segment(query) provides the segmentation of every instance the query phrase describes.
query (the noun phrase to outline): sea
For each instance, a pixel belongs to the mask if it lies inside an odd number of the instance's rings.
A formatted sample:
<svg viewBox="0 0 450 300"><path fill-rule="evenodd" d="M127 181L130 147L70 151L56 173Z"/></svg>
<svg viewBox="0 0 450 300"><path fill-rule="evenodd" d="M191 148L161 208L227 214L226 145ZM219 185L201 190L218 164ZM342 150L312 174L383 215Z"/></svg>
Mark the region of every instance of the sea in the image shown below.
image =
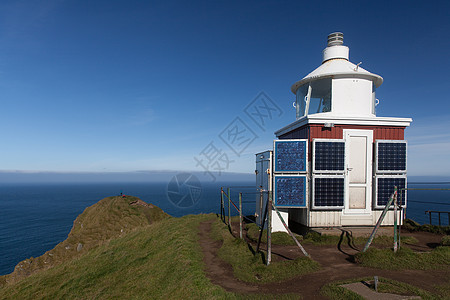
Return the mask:
<svg viewBox="0 0 450 300"><path fill-rule="evenodd" d="M242 191L243 212L248 215L254 214L256 193L254 182L227 182L223 183L190 181L188 177L168 182L108 183L60 183L20 184L16 183L0 184L0 275L11 273L18 262L31 257L38 257L54 247L60 242L66 239L76 217L87 208L105 197L123 194L137 196L147 203L151 203L159 207L172 216L177 217L190 214L211 213L219 213L220 205L220 187L230 187L232 199L238 200L238 193ZM416 188L425 190L408 190L406 216L422 224L429 223L429 216L425 214L425 210L450 211L450 190L428 190L432 189L450 189L450 183L444 184L421 183L415 184L408 183L408 188ZM447 225L449 221L448 214L443 214L441 220L443 224ZM432 220L434 224L438 223L436 214ZM183 181L188 184L182 185Z"/></svg>

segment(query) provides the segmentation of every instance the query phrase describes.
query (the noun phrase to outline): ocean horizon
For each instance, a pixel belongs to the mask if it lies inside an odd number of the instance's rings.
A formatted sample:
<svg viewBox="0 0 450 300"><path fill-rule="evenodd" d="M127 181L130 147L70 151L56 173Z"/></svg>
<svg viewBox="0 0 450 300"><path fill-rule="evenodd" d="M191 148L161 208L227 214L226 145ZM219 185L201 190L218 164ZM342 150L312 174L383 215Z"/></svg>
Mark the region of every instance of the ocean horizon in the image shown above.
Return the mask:
<svg viewBox="0 0 450 300"><path fill-rule="evenodd" d="M253 214L255 209L255 181L202 182L196 181L189 177L178 177L167 182L104 183L16 183L0 184L0 275L11 273L18 262L31 257L37 257L52 249L60 242L66 239L75 219L88 207L107 197L123 194L139 197L144 201L156 205L172 216L179 217L190 214L213 213L219 213L220 201L220 187L232 187L232 198L236 199L239 191L243 192L243 209L245 214ZM450 191L442 191L410 190L408 194L406 216L422 224L429 223L429 217L425 214L426 210L448 211ZM450 184L419 184L409 183L408 188L450 188ZM181 188L180 181L186 181L192 188L186 191ZM448 224L447 216L443 215L442 221L444 225ZM433 219L433 224L438 224L436 215Z"/></svg>

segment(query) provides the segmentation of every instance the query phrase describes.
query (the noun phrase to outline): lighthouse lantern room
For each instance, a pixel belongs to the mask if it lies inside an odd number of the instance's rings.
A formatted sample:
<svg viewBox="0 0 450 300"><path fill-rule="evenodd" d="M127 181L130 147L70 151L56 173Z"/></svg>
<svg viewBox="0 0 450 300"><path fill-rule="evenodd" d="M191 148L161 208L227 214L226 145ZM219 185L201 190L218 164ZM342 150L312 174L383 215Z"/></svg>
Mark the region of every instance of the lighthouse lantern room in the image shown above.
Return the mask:
<svg viewBox="0 0 450 300"><path fill-rule="evenodd" d="M349 48L343 45L343 33L337 32L328 35L328 45L323 51L322 64L306 76L292 85L291 90L295 97L296 120L275 132L276 138L273 150L257 154L257 189L273 191L273 201L285 220L289 219L289 224L297 223L309 227L360 226L375 225L396 185L399 189L406 187L406 152L407 144L404 138L404 131L413 120L409 118L387 117L376 117L376 107L379 102L376 96L376 89L383 83L383 78L362 68L360 63L354 64L349 61ZM276 213L272 215L273 231L285 231ZM389 210L381 225L392 225L394 221L394 210ZM399 203L406 207L406 190L399 199ZM256 215L259 215L264 204L257 201ZM263 160L269 162L269 169L260 170Z"/></svg>

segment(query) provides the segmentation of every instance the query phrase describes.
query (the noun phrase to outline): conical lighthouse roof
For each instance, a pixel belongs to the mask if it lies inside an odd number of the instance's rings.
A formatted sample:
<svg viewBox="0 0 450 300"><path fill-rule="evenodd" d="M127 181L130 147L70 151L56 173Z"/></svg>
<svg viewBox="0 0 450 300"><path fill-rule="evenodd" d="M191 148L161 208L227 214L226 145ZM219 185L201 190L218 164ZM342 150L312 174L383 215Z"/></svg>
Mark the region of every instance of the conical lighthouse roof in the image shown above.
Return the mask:
<svg viewBox="0 0 450 300"><path fill-rule="evenodd" d="M348 54L349 52L348 47L342 45L342 43L338 44L330 44L330 40L328 46L328 47L323 50L323 61L321 65L302 79L293 84L290 90L295 94L298 88L308 82L319 79L328 77L335 78L359 78L368 79L374 82L375 86L378 87L382 84L383 80L381 76L370 72L359 66L352 63L348 60Z"/></svg>

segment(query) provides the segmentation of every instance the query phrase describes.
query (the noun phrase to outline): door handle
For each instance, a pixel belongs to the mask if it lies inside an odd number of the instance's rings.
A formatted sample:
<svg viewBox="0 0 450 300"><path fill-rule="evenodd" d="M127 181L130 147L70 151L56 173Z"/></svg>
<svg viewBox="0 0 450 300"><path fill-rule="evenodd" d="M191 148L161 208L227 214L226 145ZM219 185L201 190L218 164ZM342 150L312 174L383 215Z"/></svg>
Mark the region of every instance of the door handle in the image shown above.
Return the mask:
<svg viewBox="0 0 450 300"><path fill-rule="evenodd" d="M348 167L347 166L346 171L347 176L349 173L349 172L353 170L353 168Z"/></svg>

